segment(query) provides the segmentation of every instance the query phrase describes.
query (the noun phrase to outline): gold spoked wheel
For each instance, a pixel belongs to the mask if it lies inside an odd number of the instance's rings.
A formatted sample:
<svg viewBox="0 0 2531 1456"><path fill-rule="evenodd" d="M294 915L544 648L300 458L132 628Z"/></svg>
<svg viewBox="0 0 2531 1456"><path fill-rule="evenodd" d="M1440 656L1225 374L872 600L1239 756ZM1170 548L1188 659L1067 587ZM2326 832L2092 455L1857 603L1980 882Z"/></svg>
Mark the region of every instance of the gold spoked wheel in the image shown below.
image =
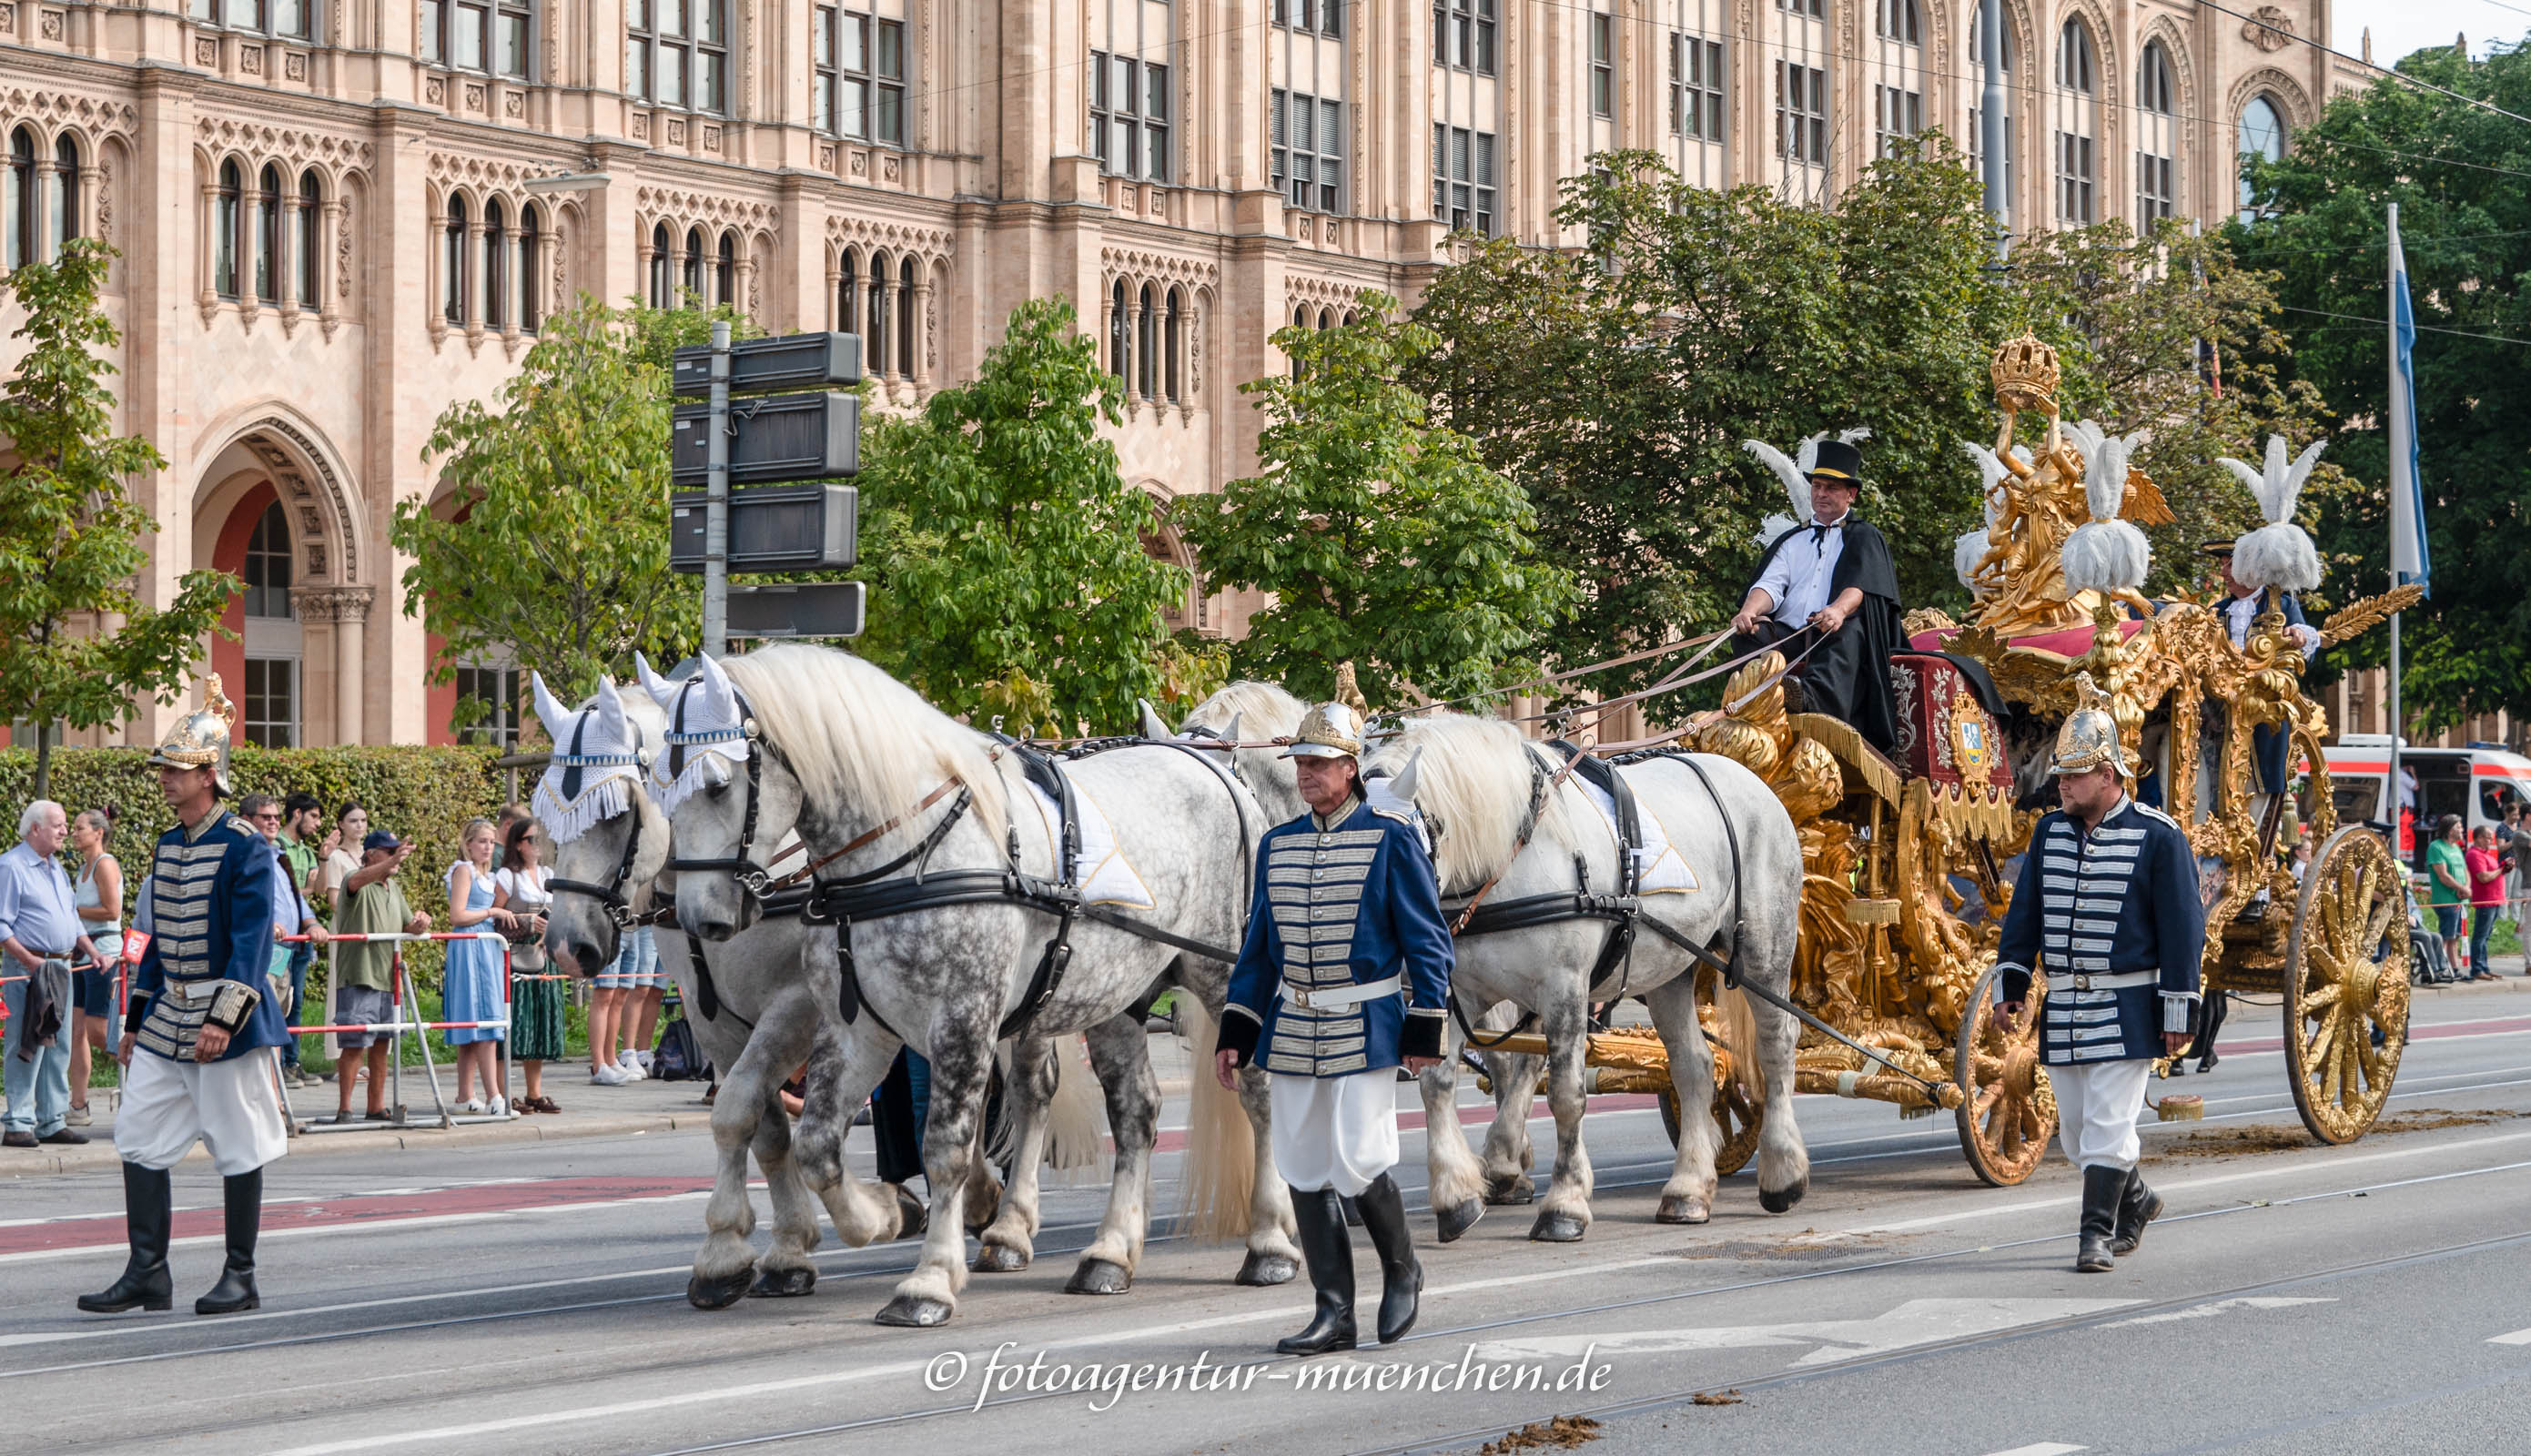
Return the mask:
<svg viewBox="0 0 2531 1456"><path fill-rule="evenodd" d="M2404 1048L2409 1013L2410 941L2400 870L2380 835L2351 825L2333 834L2306 869L2290 939L2283 1014L2287 1067L2297 1107L2309 1132L2327 1144L2349 1144L2370 1128L2387 1098Z"/></svg>
<svg viewBox="0 0 2531 1456"><path fill-rule="evenodd" d="M1711 1110L1721 1131L1715 1161L1716 1177L1729 1177L1745 1166L1757 1150L1764 1112L1763 1102L1751 1098L1727 1072L1727 1053L1716 1047L1716 1087ZM1659 1094L1659 1105L1666 1133L1674 1148L1680 1134L1679 1105L1675 1092L1665 1087Z"/></svg>
<svg viewBox="0 0 2531 1456"><path fill-rule="evenodd" d="M2056 1126L2057 1110L2040 1056L2038 1023L2045 982L2035 978L2022 1011L2006 1033L1995 1029L1988 1014L2000 985L1998 972L1992 967L1980 976L1957 1034L1954 1074L1964 1097L1956 1112L1961 1145L1974 1173L1992 1187L2022 1183L2035 1170Z"/></svg>

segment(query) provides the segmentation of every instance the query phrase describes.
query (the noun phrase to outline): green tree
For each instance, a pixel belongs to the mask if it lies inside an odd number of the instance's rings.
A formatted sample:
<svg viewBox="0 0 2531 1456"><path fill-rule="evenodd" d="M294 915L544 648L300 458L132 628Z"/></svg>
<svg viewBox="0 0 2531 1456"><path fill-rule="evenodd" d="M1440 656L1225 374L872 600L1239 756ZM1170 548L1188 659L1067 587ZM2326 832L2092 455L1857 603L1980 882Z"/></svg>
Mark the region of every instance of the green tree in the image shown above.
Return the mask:
<svg viewBox="0 0 2531 1456"><path fill-rule="evenodd" d="M200 569L183 574L164 606L148 609L135 589L149 558L142 537L157 528L149 512L126 494L127 477L164 469L165 461L144 437L110 434L115 399L105 380L117 370L99 355L120 341L96 298L115 251L85 238L69 244L55 262L24 265L0 280L0 293L28 313L16 336L31 342L0 398L0 430L14 459L0 487L0 717L35 725L34 797L46 796L57 729L116 725L131 717L137 695L174 701L239 583L222 573Z"/></svg>
<svg viewBox="0 0 2531 1456"><path fill-rule="evenodd" d="M1547 644L1567 663L1610 656L1725 620L1759 558L1762 518L1785 510L1782 486L1740 448L1748 437L1786 447L1816 430L1870 425L1864 513L1888 535L1910 604L1955 596L1949 542L1977 512L1978 476L1956 442L1993 436L1985 367L1993 344L2020 328L2007 289L1987 271L1991 251L1974 181L1938 138L1927 159L1878 161L1831 210L1794 203L1755 186L1722 193L1687 184L1651 153L1603 154L1590 175L1567 180L1557 220L1587 241L1578 252L1528 252L1498 241L1440 273L1417 314L1444 343L1411 372L1452 426L1479 436L1486 461L1517 481L1537 508L1541 554L1581 581L1580 610ZM1609 693L1642 686L1671 666L1653 660L1574 684Z"/></svg>
<svg viewBox="0 0 2531 1456"><path fill-rule="evenodd" d="M2531 125L2388 76L2333 101L2317 124L2298 133L2288 157L2251 169L2259 217L2233 231L2243 261L2276 273L2297 345L2281 376L2309 383L2340 422L2328 457L2360 484L2322 501L2317 533L2335 592L2351 597L2388 587L2387 204L2397 202L2416 322L2417 437L2434 597L2403 620L2404 706L2431 730L2482 711L2531 712L2531 598L2520 589L2531 549L2531 496L2524 474L2531 447ZM2440 46L2408 56L2399 71L2515 114L2531 114L2531 49L2501 49L2477 62ZM2343 667L2383 663L2388 635L2374 632L2331 652Z"/></svg>
<svg viewBox="0 0 2531 1456"><path fill-rule="evenodd" d="M509 647L566 696L592 690L599 675L628 675L637 648L673 663L700 640L700 579L668 569L669 361L677 347L707 342L712 315L698 309L610 308L585 296L572 308L546 318L539 338L491 407L472 400L451 406L437 420L424 453L457 487L441 511L420 498L398 502L390 540L413 561L404 574L405 611L423 610L445 645L430 669L439 682L487 649ZM460 706L461 721L484 706L470 701Z"/></svg>
<svg viewBox="0 0 2531 1456"><path fill-rule="evenodd" d="M1098 429L1122 421L1123 382L1099 369L1094 341L1079 333L1071 304L1059 298L1021 304L973 382L937 392L917 418L873 420L866 435L861 554L873 586L864 651L951 713L1007 715L1011 727L1116 729L1133 724L1136 698L1159 698L1182 652L1166 636L1161 614L1187 588L1184 570L1148 555L1141 539L1153 523L1150 500L1122 480L1114 446Z"/></svg>
<svg viewBox="0 0 2531 1456"><path fill-rule="evenodd" d="M2269 273L2241 265L2220 234L2192 236L2174 220L2137 236L2119 220L2087 229L2043 232L2015 243L2008 277L2028 316L2075 321L2078 329L2061 350L2060 403L2067 419L2096 418L2114 434L2147 433L2134 464L2153 478L2177 519L2175 524L2147 529L2155 550L2148 590L2161 596L2206 586L2210 565L2198 547L2262 526L2255 500L2217 461L2222 457L2258 459L2270 432L2286 435L2298 448L2328 429L2317 389L2280 372L2292 354ZM2304 493L2305 515L2347 485L2343 473L2326 459ZM2317 608L2326 603L2316 592L2305 604Z"/></svg>
<svg viewBox="0 0 2531 1456"><path fill-rule="evenodd" d="M1330 696L1339 662L1354 662L1361 690L1375 708L1412 700L1417 691L1442 698L1480 693L1533 674L1535 645L1570 606L1576 590L1569 573L1535 559L1536 513L1518 487L1484 461L1476 440L1430 420L1426 399L1400 376L1439 346L1433 329L1394 316L1395 300L1366 293L1354 322L1325 332L1287 327L1271 340L1296 364L1293 374L1249 382L1267 420L1258 444L1262 475L1232 482L1217 496L1188 497L1177 506L1187 538L1211 585L1269 591L1276 597L1230 651L1236 671L1284 683L1307 698Z"/></svg>

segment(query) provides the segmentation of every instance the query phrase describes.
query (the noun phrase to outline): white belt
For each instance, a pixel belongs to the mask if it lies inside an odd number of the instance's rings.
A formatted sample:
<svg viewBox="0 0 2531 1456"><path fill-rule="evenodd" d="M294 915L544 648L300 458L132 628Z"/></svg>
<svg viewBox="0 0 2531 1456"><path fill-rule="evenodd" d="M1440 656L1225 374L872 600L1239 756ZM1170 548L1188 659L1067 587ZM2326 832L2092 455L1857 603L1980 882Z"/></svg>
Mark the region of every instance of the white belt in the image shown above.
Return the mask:
<svg viewBox="0 0 2531 1456"><path fill-rule="evenodd" d="M2111 975L2051 972L2047 974L2050 991L2120 989L2159 983L2159 972L2143 971Z"/></svg>
<svg viewBox="0 0 2531 1456"><path fill-rule="evenodd" d="M1399 992L1403 985L1402 976L1393 975L1376 982L1322 988L1306 988L1285 980L1283 986L1285 1001L1301 1010L1333 1009L1382 998Z"/></svg>

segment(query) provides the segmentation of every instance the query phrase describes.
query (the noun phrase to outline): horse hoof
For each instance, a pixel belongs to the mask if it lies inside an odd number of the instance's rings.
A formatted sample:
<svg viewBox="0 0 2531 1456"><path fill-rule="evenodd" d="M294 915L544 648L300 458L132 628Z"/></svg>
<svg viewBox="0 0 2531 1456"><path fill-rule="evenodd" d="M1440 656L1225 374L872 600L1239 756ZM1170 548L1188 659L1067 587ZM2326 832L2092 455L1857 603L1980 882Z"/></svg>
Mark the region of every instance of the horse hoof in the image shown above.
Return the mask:
<svg viewBox="0 0 2531 1456"><path fill-rule="evenodd" d="M953 1307L945 1301L908 1295L897 1295L875 1316L875 1322L885 1325L904 1327L935 1327L946 1322L953 1313Z"/></svg>
<svg viewBox="0 0 2531 1456"><path fill-rule="evenodd" d="M928 1230L928 1206L900 1185L895 1190L900 1221L897 1239L921 1238Z"/></svg>
<svg viewBox="0 0 2531 1456"><path fill-rule="evenodd" d="M1804 1177L1779 1191L1770 1192L1762 1188L1760 1194L1762 1208L1771 1213L1781 1213L1787 1211L1807 1194L1808 1179Z"/></svg>
<svg viewBox="0 0 2531 1456"><path fill-rule="evenodd" d="M690 1305L701 1310L718 1310L733 1306L749 1294L754 1267L750 1265L722 1278L707 1278L700 1274L691 1276L687 1295Z"/></svg>
<svg viewBox="0 0 2531 1456"><path fill-rule="evenodd" d="M1001 1244L985 1243L981 1246L971 1265L972 1271L980 1273L1010 1273L1024 1270L1030 1265L1031 1258L1027 1252Z"/></svg>
<svg viewBox="0 0 2531 1456"><path fill-rule="evenodd" d="M1438 1242L1444 1244L1452 1243L1482 1219L1485 1209L1479 1200L1471 1198L1449 1207L1435 1210L1436 1232Z"/></svg>
<svg viewBox="0 0 2531 1456"><path fill-rule="evenodd" d="M816 1271L813 1266L762 1269L748 1292L749 1298L785 1298L807 1296L813 1292L816 1278Z"/></svg>
<svg viewBox="0 0 2531 1456"><path fill-rule="evenodd" d="M1268 1287L1289 1282L1297 1277L1299 1270L1296 1261L1283 1256L1251 1251L1247 1256L1235 1279L1237 1285L1251 1287Z"/></svg>
<svg viewBox="0 0 2531 1456"><path fill-rule="evenodd" d="M1661 1199L1657 1214L1657 1222L1667 1224L1694 1225L1707 1223L1711 1216L1709 1201L1702 1197L1694 1196L1668 1195Z"/></svg>
<svg viewBox="0 0 2531 1456"><path fill-rule="evenodd" d="M1488 1182L1483 1201L1488 1204L1495 1206L1516 1206L1529 1204L1535 1197L1533 1180L1524 1176Z"/></svg>
<svg viewBox="0 0 2531 1456"><path fill-rule="evenodd" d="M1552 1209L1543 1209L1534 1223L1528 1238L1540 1242L1577 1242L1585 1236L1586 1224L1577 1216Z"/></svg>
<svg viewBox="0 0 2531 1456"><path fill-rule="evenodd" d="M1131 1286L1131 1274L1119 1264L1100 1259L1085 1259L1066 1285L1066 1293L1092 1295L1116 1295L1128 1292Z"/></svg>

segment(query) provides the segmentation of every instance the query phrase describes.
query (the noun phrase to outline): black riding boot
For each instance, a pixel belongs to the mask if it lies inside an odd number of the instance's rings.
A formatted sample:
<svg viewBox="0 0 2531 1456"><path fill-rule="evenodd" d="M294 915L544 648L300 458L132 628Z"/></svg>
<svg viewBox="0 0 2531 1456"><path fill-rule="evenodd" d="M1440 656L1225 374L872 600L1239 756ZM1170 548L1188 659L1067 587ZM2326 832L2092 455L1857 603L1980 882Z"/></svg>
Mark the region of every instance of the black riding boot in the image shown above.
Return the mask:
<svg viewBox="0 0 2531 1456"><path fill-rule="evenodd" d="M2140 1244L2147 1223L2162 1214L2165 1205L2162 1197L2144 1184L2139 1169L2130 1169L2121 1196L2115 1222L2115 1231L2109 1245L2112 1254L2121 1257L2133 1252Z"/></svg>
<svg viewBox="0 0 2531 1456"><path fill-rule="evenodd" d="M260 1169L224 1178L226 1260L220 1280L196 1303L197 1315L220 1315L251 1311L259 1308L259 1297L254 1280L254 1259L259 1223L262 1178Z"/></svg>
<svg viewBox="0 0 2531 1456"><path fill-rule="evenodd" d="M2077 1272L2104 1272L2115 1267L2110 1243L2129 1174L2127 1169L2096 1165L2084 1167L2084 1192L2079 1230L2080 1239L2075 1266Z"/></svg>
<svg viewBox="0 0 2531 1456"><path fill-rule="evenodd" d="M1318 1298L1314 1319L1302 1332L1277 1342L1276 1353L1305 1356L1356 1348L1357 1332L1354 1311L1355 1284L1350 1238L1339 1205L1338 1196L1332 1189L1306 1191L1291 1190L1300 1243Z"/></svg>
<svg viewBox="0 0 2531 1456"><path fill-rule="evenodd" d="M1411 1330L1418 1315L1423 1272L1416 1257L1400 1191L1384 1171L1355 1199L1380 1260L1383 1276L1383 1291L1378 1313L1378 1335L1381 1344L1394 1342Z"/></svg>
<svg viewBox="0 0 2531 1456"><path fill-rule="evenodd" d="M171 1173L125 1161L123 1166L130 1255L126 1269L109 1288L99 1293L78 1297L78 1309L93 1313L122 1313L136 1308L165 1312L172 1306L172 1281L167 1260L172 1218Z"/></svg>

